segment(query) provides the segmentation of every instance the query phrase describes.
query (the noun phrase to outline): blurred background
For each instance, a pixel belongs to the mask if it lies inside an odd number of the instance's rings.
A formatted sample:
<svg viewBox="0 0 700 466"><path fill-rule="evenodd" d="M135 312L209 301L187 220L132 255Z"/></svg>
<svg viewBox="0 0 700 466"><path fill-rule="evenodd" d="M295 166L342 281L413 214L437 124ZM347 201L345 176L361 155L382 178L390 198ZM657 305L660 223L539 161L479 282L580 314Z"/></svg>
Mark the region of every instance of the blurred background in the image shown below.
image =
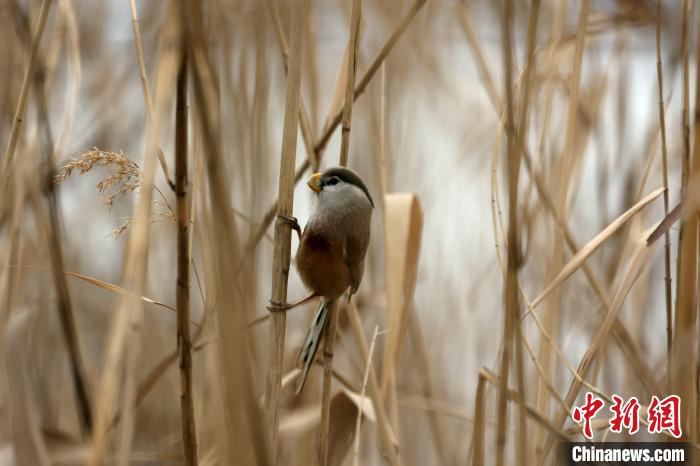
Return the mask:
<svg viewBox="0 0 700 466"><path fill-rule="evenodd" d="M367 183L376 203L363 283L355 299L368 347L377 328L372 367L381 381L388 419L382 419L373 397L361 401L366 360L341 305L331 406L331 464L390 464L379 425L387 422L403 465L554 464L553 441L584 438L566 413L590 390L604 398L637 396L644 407L652 395L682 394L684 440L697 441L697 225L690 214L649 247L645 237L692 185L696 144L698 11L691 1L447 1L362 0L355 88L368 78L353 106L348 163ZM190 51L188 223L191 231L190 298L193 342L192 381L199 464L274 464L316 465L323 371L314 366L303 393L295 398L288 378L283 381L275 452L263 418L270 401L262 401L270 369L269 322L261 322L271 295L275 202L278 190L287 80L283 50L289 46L294 1L6 0L0 6L0 143L2 162L0 190L0 464L184 464L177 344L176 292L178 247L174 189L175 109L180 42ZM303 33L300 97L309 126L297 136L296 167L322 156L320 168L337 165L342 137L331 121L344 107L352 1L309 1L300 23ZM406 255L419 250L418 261L395 273L408 276L399 305L388 305L386 244L400 241L400 228L385 224L385 193L414 193L423 213L419 238L408 242ZM288 312L282 373L294 379L294 360L315 308L314 304ZM312 209L306 169L293 193L293 213L303 227ZM594 426L596 440L625 440L631 437L607 432L607 408ZM287 297L292 302L306 294L292 263ZM359 446L353 448L358 407L365 404ZM387 354L391 336L397 339L397 355ZM634 440L665 439L641 433ZM292 258L299 241L292 235Z"/></svg>

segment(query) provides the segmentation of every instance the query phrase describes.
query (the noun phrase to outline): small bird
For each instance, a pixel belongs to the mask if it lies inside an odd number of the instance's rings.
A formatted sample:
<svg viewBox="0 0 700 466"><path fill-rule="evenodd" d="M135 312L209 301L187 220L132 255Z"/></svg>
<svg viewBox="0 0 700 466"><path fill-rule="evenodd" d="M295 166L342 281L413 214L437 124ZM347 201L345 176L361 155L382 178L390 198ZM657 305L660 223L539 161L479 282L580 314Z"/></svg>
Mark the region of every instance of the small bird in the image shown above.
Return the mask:
<svg viewBox="0 0 700 466"><path fill-rule="evenodd" d="M369 245L371 217L374 206L372 198L365 184L356 172L344 167L334 167L311 176L307 184L315 193L315 207L302 233L296 219L289 217L280 217L281 221L289 223L297 232L300 241L296 256L296 267L305 286L311 291L311 295L294 304L280 304L271 303L275 310L286 310L317 297L322 299L297 358L297 366L303 371L296 390L297 394L302 390L334 302L349 288L350 296L356 292L363 276L365 255Z"/></svg>

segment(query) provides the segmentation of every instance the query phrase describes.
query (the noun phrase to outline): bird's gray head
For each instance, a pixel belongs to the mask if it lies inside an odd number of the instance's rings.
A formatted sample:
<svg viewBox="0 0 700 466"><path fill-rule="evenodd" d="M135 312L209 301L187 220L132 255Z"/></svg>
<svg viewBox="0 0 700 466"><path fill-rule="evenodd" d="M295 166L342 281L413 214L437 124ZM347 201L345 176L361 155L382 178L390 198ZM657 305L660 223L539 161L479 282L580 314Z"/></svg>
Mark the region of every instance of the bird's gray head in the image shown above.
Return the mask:
<svg viewBox="0 0 700 466"><path fill-rule="evenodd" d="M343 207L347 204L355 205L356 203L365 204L369 203L369 207L373 208L374 204L371 196L365 184L356 172L344 167L333 167L322 172L312 175L308 182L308 186L317 193L319 203Z"/></svg>

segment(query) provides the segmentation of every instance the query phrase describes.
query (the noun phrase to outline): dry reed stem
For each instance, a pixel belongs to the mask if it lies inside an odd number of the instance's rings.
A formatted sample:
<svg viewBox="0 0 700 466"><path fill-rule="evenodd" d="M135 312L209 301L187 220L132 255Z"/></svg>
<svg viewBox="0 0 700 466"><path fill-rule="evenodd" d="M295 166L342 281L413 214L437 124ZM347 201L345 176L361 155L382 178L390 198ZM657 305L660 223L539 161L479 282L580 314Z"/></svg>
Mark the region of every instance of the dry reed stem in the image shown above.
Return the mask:
<svg viewBox="0 0 700 466"><path fill-rule="evenodd" d="M428 0L416 0L383 44L356 86L353 99L356 100L364 91L378 69L417 14ZM248 251L242 263L248 260L263 237L265 232L275 217L278 199L276 199L266 212L260 223L261 227L250 236L245 249ZM343 108L332 117L328 119L329 124L314 145L314 152L317 156L318 163L320 163L323 152L333 133L342 120ZM299 181L312 164L308 157L297 170L295 176L295 184Z"/></svg>
<svg viewBox="0 0 700 466"><path fill-rule="evenodd" d="M523 406L528 416L547 430L551 435L559 438L559 440L566 441L571 441L572 439L568 436L542 414L536 411L536 409L526 404L520 393L510 389L506 389L507 398L515 402L519 405ZM483 368L480 372L485 379L500 389L503 389L503 383L497 375L486 368Z"/></svg>
<svg viewBox="0 0 700 466"><path fill-rule="evenodd" d="M515 143L512 72L512 55L511 34L513 9L512 0L506 0L504 4L502 22L504 68L505 72L504 82L505 94L505 125L507 129L507 158L508 200L508 239L507 270L505 282L503 343L500 366L500 375L502 383L499 395L497 414L496 453L495 465L503 466L506 449L508 383L510 372L511 357L515 358L517 384L521 395L525 398L522 353L522 335L518 324L520 312L518 289L518 273L522 264L518 219L518 187L521 159L521 153ZM525 412L521 404L516 459L520 465L524 465L527 459L527 439ZM515 345L515 355L512 355L512 345Z"/></svg>
<svg viewBox="0 0 700 466"><path fill-rule="evenodd" d="M319 447L319 456L318 465L327 466L329 459L330 425L331 392L332 384L332 368L339 313L338 303L334 302L330 308L330 319L324 333L323 370L323 387L321 413ZM346 72L346 89L342 120L342 135L339 165L347 166L349 151L351 118L354 100L353 95L357 61L357 54L359 43L359 30L361 15L361 0L353 0L350 22L350 35L348 43L348 64Z"/></svg>
<svg viewBox="0 0 700 466"><path fill-rule="evenodd" d="M155 116L152 98L149 85L143 53L141 37L135 0L130 0L130 9L132 29L134 40L135 49L139 70L139 75L146 104L148 119L153 123ZM175 185L171 179L166 159L162 150L159 145L157 154L164 176L168 184L171 188L175 189Z"/></svg>
<svg viewBox="0 0 700 466"><path fill-rule="evenodd" d="M460 22L477 64L480 78L485 87L488 96L491 101L492 106L496 109L501 109L503 105L498 92L497 92L494 79L490 70L485 60L480 43L472 22L468 7L462 1L458 5Z"/></svg>
<svg viewBox="0 0 700 466"><path fill-rule="evenodd" d="M659 129L661 134L662 170L663 187L665 189L663 198L664 204L664 215L667 216L669 212L668 171L668 163L666 134L665 115L663 91L663 73L661 49L661 19L662 13L661 4L661 0L657 0L655 37L656 39L656 46L658 94ZM673 358L672 354L673 322L671 273L670 242L670 235L667 231L664 235L664 284L666 312L667 361L667 386L670 386L672 362Z"/></svg>
<svg viewBox="0 0 700 466"><path fill-rule="evenodd" d="M379 126L379 145L377 153L378 155L380 179L382 192L382 203L385 194L389 191L389 185L386 134L386 121L387 117L386 106L387 82L387 67L386 63L382 63L380 78L380 105Z"/></svg>
<svg viewBox="0 0 700 466"><path fill-rule="evenodd" d="M478 381L475 398L474 423L471 446L471 466L484 466L485 453L485 414L486 402L485 397L486 381L485 377L480 370L478 377Z"/></svg>
<svg viewBox="0 0 700 466"><path fill-rule="evenodd" d="M318 171L319 167L319 160L317 154L314 149L314 144L315 138L306 107L303 100L300 95L300 127L307 155L312 171ZM285 73L287 73L289 68L289 48L287 39L285 35L276 0L266 0L272 16L273 22L280 47L284 64Z"/></svg>
<svg viewBox="0 0 700 466"><path fill-rule="evenodd" d="M523 73L523 91L518 128L519 134L524 135L528 134L528 112L530 104L532 91L532 76L536 74L536 65L535 54L537 30L541 0L532 0L528 22L526 58ZM526 464L528 456L526 413L524 404L520 404L518 455L522 457L519 463ZM516 333L519 346L516 350L517 354L517 374L520 394L524 397L526 396L523 369L522 345L527 343L523 334L522 326L517 325ZM510 97L511 114L510 118L514 118L513 101ZM522 144L515 149L522 153ZM511 48L511 43L507 42L506 46ZM509 82L507 88L512 89ZM517 290L521 289L520 282ZM512 54L509 50L508 55Z"/></svg>
<svg viewBox="0 0 700 466"><path fill-rule="evenodd" d="M221 409L216 412L219 425L217 440L219 456L224 463L233 464L246 457L258 464L265 465L270 464L268 444L263 425L258 422L261 413L256 403L252 387L253 373L251 362L248 358L248 337L240 330L246 318L245 313L233 310L248 310L251 304L243 290L251 284L244 282L246 276L235 272L235 265L239 263L242 255L238 232L230 210L231 194L225 174L225 167L222 156L219 87L215 67L210 58L202 4L194 1L180 0L179 5L186 32L188 55L191 61L193 100L196 118L195 123L206 157L206 169L210 190L211 216L205 208L202 212L203 221L211 235L210 240L219 247L205 256L209 281L214 294L218 321L219 346L216 355L220 370Z"/></svg>
<svg viewBox="0 0 700 466"><path fill-rule="evenodd" d="M291 45L286 93L278 192L277 216L292 217L297 134L299 122L300 95L303 52L303 43L307 5L306 0L296 0L292 9ZM266 405L265 418L265 428L272 447L272 462L276 465L277 457L277 432L279 421L279 411L284 350L286 316L285 312L274 312L270 319L268 342L268 370L265 394ZM278 221L275 225L271 298L271 302L284 303L287 298L287 284L291 255L291 230L288 224Z"/></svg>
<svg viewBox="0 0 700 466"><path fill-rule="evenodd" d="M176 290L177 322L177 348L179 359L181 394L180 398L181 408L182 437L185 466L194 466L198 465L197 450L197 442L192 387L192 343L190 331L190 281L191 241L189 229L190 218L188 214L188 202L189 198L188 179L188 102L187 94L188 79L188 62L186 50L184 47L177 77L175 137L175 185L177 228L177 267Z"/></svg>
<svg viewBox="0 0 700 466"><path fill-rule="evenodd" d="M335 344L337 337L337 327L340 310L337 299L331 303L329 311L330 315L324 334L323 357L323 379L322 392L321 415L319 427L318 459L317 464L321 466L327 466L329 460L330 438L331 428L330 421L332 378L333 372L333 363Z"/></svg>
<svg viewBox="0 0 700 466"><path fill-rule="evenodd" d="M391 423L387 414L376 374L373 367L369 368L369 393L373 403L377 417L378 430L381 438L384 452L387 456L388 461L391 466L397 466L401 464L399 447L395 436L391 428ZM347 309L348 320L350 321L352 331L355 342L360 351L360 355L363 360L367 360L369 354L369 350L365 338L361 320L355 303L351 300L348 304Z"/></svg>
<svg viewBox="0 0 700 466"><path fill-rule="evenodd" d="M0 174L0 200L4 200L5 198L10 167L13 161L19 137L21 126L26 112L26 108L29 91L30 86L35 74L34 70L38 60L38 53L52 0L42 0L38 15L35 35L32 39L29 60L26 68L17 102L17 106L13 118L4 158L2 171ZM5 203L1 201L0 205Z"/></svg>
<svg viewBox="0 0 700 466"><path fill-rule="evenodd" d="M685 355L673 360L671 390L683 399L681 414L684 435L691 441L695 440L696 422L697 336L697 311L696 307L697 291L697 258L698 254L697 233L697 215L681 221L678 237L678 259L676 300L676 317L672 353ZM689 101L690 97L689 81L690 17L691 1L685 0L682 3L682 18L681 51L683 97L682 106L682 154L681 199L685 199L688 194L688 183L690 176L700 169L693 153L691 161Z"/></svg>
<svg viewBox="0 0 700 466"><path fill-rule="evenodd" d="M373 355L377 337L379 332L379 327L375 325L369 348L368 357L366 361L362 384L362 388L360 393L361 399L361 404L358 411L355 430L355 434L353 452L353 466L359 466L360 439L362 416L362 404L365 398L370 369L372 364L372 357Z"/></svg>

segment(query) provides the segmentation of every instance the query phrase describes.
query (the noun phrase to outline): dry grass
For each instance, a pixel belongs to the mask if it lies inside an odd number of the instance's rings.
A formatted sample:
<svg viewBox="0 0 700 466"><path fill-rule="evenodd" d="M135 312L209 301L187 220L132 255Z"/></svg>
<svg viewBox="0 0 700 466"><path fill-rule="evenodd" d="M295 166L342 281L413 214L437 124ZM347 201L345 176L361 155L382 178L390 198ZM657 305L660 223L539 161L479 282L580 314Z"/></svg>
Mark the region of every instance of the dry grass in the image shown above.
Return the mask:
<svg viewBox="0 0 700 466"><path fill-rule="evenodd" d="M271 465L551 465L556 442L584 438L569 414L589 390L610 404L613 394L647 400L674 392L683 396L683 437L698 449L698 228L700 160L699 8L694 2L506 0L496 2L360 0L336 2L298 0L140 1L10 0L0 6L0 146L0 466L102 464ZM322 357L313 365L304 391L295 398L293 357L308 322L305 309L267 315L267 301L292 301L305 294L291 260L297 242L277 215L308 218L310 193L300 181L313 169L346 164L363 175L377 203L364 279L357 296L335 308ZM604 414L593 425L596 440L666 440L666 436L611 434Z"/></svg>

